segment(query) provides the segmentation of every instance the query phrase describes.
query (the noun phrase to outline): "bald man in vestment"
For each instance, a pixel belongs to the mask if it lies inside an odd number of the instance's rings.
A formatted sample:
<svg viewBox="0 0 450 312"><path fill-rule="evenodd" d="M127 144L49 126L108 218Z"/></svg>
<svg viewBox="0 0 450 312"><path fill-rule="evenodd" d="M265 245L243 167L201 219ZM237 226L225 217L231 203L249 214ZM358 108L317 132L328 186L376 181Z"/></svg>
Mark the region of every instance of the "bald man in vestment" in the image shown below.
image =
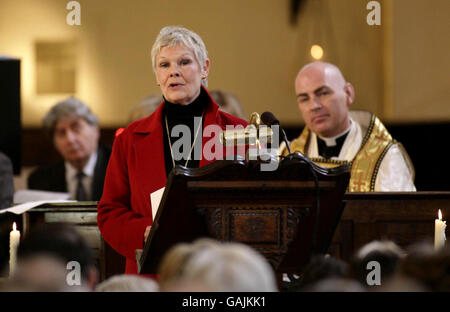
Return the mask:
<svg viewBox="0 0 450 312"><path fill-rule="evenodd" d="M290 145L291 151L303 153L314 162L324 167L335 167L347 163L351 169L351 175L348 190L352 192L387 191L416 191L414 184L414 168L406 151L400 143L393 139L381 121L372 113L365 111L350 111L349 109L355 98L355 92L353 86L345 80L339 68L332 64L323 62L314 62L304 66L299 72L295 81L295 90L298 107L305 122L305 127L299 137L292 141ZM285 155L289 154L284 143L280 147L280 154Z"/></svg>

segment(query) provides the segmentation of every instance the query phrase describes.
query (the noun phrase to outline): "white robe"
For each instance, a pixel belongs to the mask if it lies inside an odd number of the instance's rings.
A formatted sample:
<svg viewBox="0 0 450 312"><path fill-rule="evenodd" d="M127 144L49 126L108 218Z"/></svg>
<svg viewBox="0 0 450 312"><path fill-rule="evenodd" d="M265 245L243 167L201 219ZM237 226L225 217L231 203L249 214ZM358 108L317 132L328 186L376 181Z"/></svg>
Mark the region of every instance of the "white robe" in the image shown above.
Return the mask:
<svg viewBox="0 0 450 312"><path fill-rule="evenodd" d="M386 192L395 191L417 191L413 182L413 168L410 168L409 163L404 157L400 147L396 144L393 144L388 151L381 162L375 182L375 187L374 191ZM345 140L338 157L333 157L330 159L352 161L358 152L360 148L363 138L363 132L359 123L351 119L351 123L350 130ZM311 158L319 157L316 134L310 131L311 139L305 155ZM281 152L285 147L284 142L279 149Z"/></svg>

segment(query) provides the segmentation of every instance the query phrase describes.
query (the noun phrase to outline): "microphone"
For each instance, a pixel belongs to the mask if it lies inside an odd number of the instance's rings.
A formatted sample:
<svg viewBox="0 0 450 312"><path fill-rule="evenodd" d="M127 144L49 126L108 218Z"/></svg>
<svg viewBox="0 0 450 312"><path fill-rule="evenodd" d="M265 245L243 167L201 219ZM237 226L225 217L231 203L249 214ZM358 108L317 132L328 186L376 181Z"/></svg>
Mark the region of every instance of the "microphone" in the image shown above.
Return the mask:
<svg viewBox="0 0 450 312"><path fill-rule="evenodd" d="M279 120L275 117L273 113L267 111L261 114L261 121L268 126L276 125L280 126L281 131L282 139L285 143L289 153L290 154L292 153L290 148L290 144L287 138L286 134L284 130L280 125L280 124Z"/></svg>
<svg viewBox="0 0 450 312"><path fill-rule="evenodd" d="M266 141L270 142L272 137L273 133L271 129L258 129L254 124L249 124L246 128L242 129L238 129L228 130L222 131L222 132L219 138L221 145L232 145L236 146L245 145L251 145L256 144L257 140L265 139Z"/></svg>
<svg viewBox="0 0 450 312"><path fill-rule="evenodd" d="M271 129L260 129L261 120L259 114L254 111L251 115L250 121L247 127L243 129L235 129L222 131L220 138L220 143L223 145L233 145L237 146L242 145L251 145L256 144L258 140L264 139L269 142L270 142L273 132Z"/></svg>

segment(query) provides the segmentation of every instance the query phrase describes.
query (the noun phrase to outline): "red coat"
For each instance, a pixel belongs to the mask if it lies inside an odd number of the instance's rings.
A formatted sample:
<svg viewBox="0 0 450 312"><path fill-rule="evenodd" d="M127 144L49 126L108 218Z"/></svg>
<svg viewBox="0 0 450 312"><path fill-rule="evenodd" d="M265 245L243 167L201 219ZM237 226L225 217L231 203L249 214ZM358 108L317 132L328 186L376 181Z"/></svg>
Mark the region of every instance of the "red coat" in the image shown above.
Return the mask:
<svg viewBox="0 0 450 312"><path fill-rule="evenodd" d="M115 140L107 169L102 197L98 205L98 212L97 219L99 228L105 241L126 258L126 266L125 273L137 274L137 265L134 250L143 248L144 231L146 227L152 224L152 209L150 201L150 194L166 185L165 159L164 155L162 114L164 104L161 104L153 114L146 118L130 124ZM224 130L227 125L241 125L246 126L248 122L221 111L218 106L210 97L210 103L206 106L203 129L209 125L218 125ZM215 160L209 161L203 157L200 161L200 167L207 165ZM202 146L211 138L203 137Z"/></svg>

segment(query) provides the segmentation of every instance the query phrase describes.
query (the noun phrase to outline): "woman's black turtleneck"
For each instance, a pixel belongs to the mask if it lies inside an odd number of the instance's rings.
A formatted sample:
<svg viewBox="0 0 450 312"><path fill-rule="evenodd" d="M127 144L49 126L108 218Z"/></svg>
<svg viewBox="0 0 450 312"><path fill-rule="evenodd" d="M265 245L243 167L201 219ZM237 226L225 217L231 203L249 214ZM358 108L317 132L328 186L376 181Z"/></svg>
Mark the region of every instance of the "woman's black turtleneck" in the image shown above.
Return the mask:
<svg viewBox="0 0 450 312"><path fill-rule="evenodd" d="M173 167L171 152L165 122L165 116L167 115L168 128L171 136L171 142L173 146L180 137L176 137L172 135L172 129L177 125L186 125L190 130L191 137L188 150L182 150L183 154L183 158L180 160L175 160L175 164L178 165L185 166L187 158L187 154L193 143L196 132L197 131L198 123L194 124L194 117L201 117L206 107L209 102L209 98L205 91L202 88L200 94L192 103L185 105L175 104L168 101L164 98L165 103L163 111L162 124L164 136L164 150L166 175L168 176ZM194 160L194 149L193 149L186 167L193 168L199 168L199 160ZM195 145L202 143L202 130L204 129L200 129ZM176 148L173 152L175 157L175 150L180 150ZM202 123L202 127L203 128L204 117Z"/></svg>

